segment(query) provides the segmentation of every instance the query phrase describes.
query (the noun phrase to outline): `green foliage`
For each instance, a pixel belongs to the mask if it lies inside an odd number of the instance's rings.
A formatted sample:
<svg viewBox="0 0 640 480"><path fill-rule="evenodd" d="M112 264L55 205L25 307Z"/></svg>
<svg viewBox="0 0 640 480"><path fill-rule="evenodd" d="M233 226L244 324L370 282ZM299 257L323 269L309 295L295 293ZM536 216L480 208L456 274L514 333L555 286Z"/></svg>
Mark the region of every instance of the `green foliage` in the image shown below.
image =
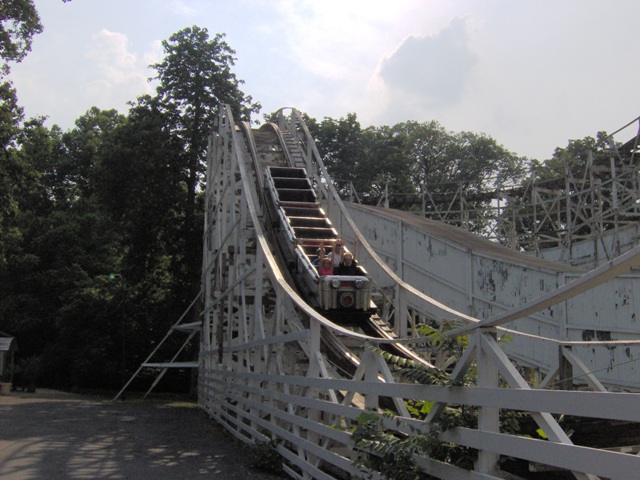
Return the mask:
<svg viewBox="0 0 640 480"><path fill-rule="evenodd" d="M0 78L8 74L10 69L8 62L18 62L22 61L31 49L32 40L35 35L42 32L42 27L39 16L35 7L33 0L4 0L0 5L0 59L2 59L0 66Z"/></svg>
<svg viewBox="0 0 640 480"><path fill-rule="evenodd" d="M20 190L22 169L11 147L15 140L18 132L18 125L23 117L23 110L18 105L16 92L10 82L0 82L0 266L6 261L5 254L9 244L18 239L19 231L16 227L14 221L19 209L16 197ZM2 28L0 24L0 35ZM0 74L2 69L0 66Z"/></svg>
<svg viewBox="0 0 640 480"><path fill-rule="evenodd" d="M346 196L352 183L360 200L366 203L377 203L382 196L388 192L391 206L395 208L413 208L427 190L430 199L436 206L428 205L429 211L435 208L442 210L449 208L452 198L463 191L474 210L478 212L471 220L471 228L475 231L483 231L494 221L488 201L480 195L474 201L471 194L487 189L518 185L527 175L526 159L520 158L486 135L469 132L451 133L436 121L399 123L393 126L372 127L362 129L355 112L339 119L325 118L319 123L310 118L310 131L314 137L320 154L339 192Z"/></svg>
<svg viewBox="0 0 640 480"><path fill-rule="evenodd" d="M435 402L416 400L405 400L406 406L412 417L415 418L425 419L435 404Z"/></svg>
<svg viewBox="0 0 640 480"><path fill-rule="evenodd" d="M468 340L466 336L461 336L453 337L445 335L446 332L451 331L463 326L463 323L459 321L443 321L436 325L429 325L423 324L416 327L417 332L421 336L427 337L432 348L432 360L436 367L444 370L453 365L463 350L468 344Z"/></svg>
<svg viewBox="0 0 640 480"><path fill-rule="evenodd" d="M383 127L370 127L364 130L362 140L363 158L360 164L359 174L356 179L355 186L358 193L362 195L363 201L374 203L387 191L407 193L415 191L415 181L410 170L407 166L407 160L404 153L402 136L396 133L394 127L381 126Z"/></svg>
<svg viewBox="0 0 640 480"><path fill-rule="evenodd" d="M358 461L359 465L371 470L377 471L387 480L415 480L431 478L412 460L415 454L455 465L461 468L472 469L477 452L470 448L443 442L439 438L441 433L460 426L471 427L475 425L475 409L464 407L457 409L447 409L441 415L438 421L433 424L428 434L417 434L405 435L390 433L385 430L379 417L369 417L363 418L363 413L358 419L358 424L352 435L356 447L367 453Z"/></svg>
<svg viewBox="0 0 640 480"><path fill-rule="evenodd" d="M477 456L477 450L459 445L441 441L441 433L459 427L476 429L478 412L476 407L464 405L449 405L442 408L431 422L428 433L416 433L404 435L387 431L383 426L380 415L370 412L362 413L357 420L357 425L352 434L355 445L367 454L360 459L360 464L366 468L380 472L384 478L391 480L415 480L429 477L421 471L412 459L413 453L467 469L472 469ZM475 368L469 368L462 381L453 382L445 371L439 367L429 369L420 364L378 351L395 372L405 379L422 384L471 387L475 385ZM417 328L421 334L430 338L437 366L444 368L453 365L460 357L468 342L466 336L450 337L445 333L457 329L462 323L454 321L444 321L438 326L422 325ZM518 435L522 419L527 413L503 410L500 414L500 432ZM435 402L410 400L406 404L412 417L424 420L434 407Z"/></svg>
<svg viewBox="0 0 640 480"><path fill-rule="evenodd" d="M348 186L348 182L353 181L363 156L362 145L362 130L355 114L352 113L338 120L326 117L318 126L315 141L323 156L323 161L339 190L342 190Z"/></svg>
<svg viewBox="0 0 640 480"><path fill-rule="evenodd" d="M385 431L378 415L370 413L360 415L353 437L356 446L369 453L361 460L361 464L367 468L378 471L388 480L415 480L430 478L421 471L412 458L413 454L429 457L467 469L472 468L476 455L474 450L461 446L440 441L440 433L460 426L473 428L476 424L476 409L464 406L445 408L432 423L428 434L418 433L410 435L401 435ZM401 377L414 382L430 385L452 385L449 376L441 367L429 368L407 359L379 351L385 360ZM420 333L431 338L431 343L436 353L433 358L447 359L442 364L447 367L457 360L467 342L466 337L450 338L443 334L460 326L455 322L443 322L439 327L419 326ZM409 400L406 407L414 418L425 419L434 406L433 402Z"/></svg>
<svg viewBox="0 0 640 480"><path fill-rule="evenodd" d="M399 356L393 354L374 347L370 347L378 354L382 356L387 364L393 368L399 375L409 380L424 384L430 384L441 385L445 383L448 377L444 371L438 368L430 368L422 364L406 358Z"/></svg>
<svg viewBox="0 0 640 480"><path fill-rule="evenodd" d="M210 126L212 125L220 105L226 103L230 105L235 117L248 119L252 112L259 112L260 104L250 102L253 100L239 89L243 81L238 79L231 69L235 62L235 52L224 40L224 34L217 34L210 39L207 29L193 26L175 33L162 43L165 54L163 61L152 66L157 72L156 78L159 82L157 89L158 106L167 117L170 131L184 146L184 158L187 174L187 187L190 194L190 203L193 204L196 188L203 170L203 162L208 140Z"/></svg>
<svg viewBox="0 0 640 480"><path fill-rule="evenodd" d="M260 104L252 102L251 96L245 95L239 88L245 82L238 79L231 69L235 62L235 52L224 40L225 34L217 34L211 39L206 28L193 26L178 31L162 42L165 56L162 62L152 65L157 72L157 78L160 82L157 95L168 104L178 107L177 114L181 116L184 127L189 127L185 131L193 140L204 141L196 137L195 133L201 131L200 123L204 120L211 120L217 106L224 103L230 104L235 118L249 120L251 113L260 111ZM206 129L210 125L211 121L205 121Z"/></svg>
<svg viewBox="0 0 640 480"><path fill-rule="evenodd" d="M552 192L556 195L567 196L562 201L562 206L552 215L542 216L533 214L533 207L525 202L513 201L513 207L521 221L519 221L517 227L520 244L529 249L537 248L536 237L543 237L550 241L554 239L559 242L571 231L574 238L592 235L594 231L593 216L600 218L598 228L608 229L616 227L616 222L607 221L605 212L610 212L617 209L635 208L635 199L625 201L624 196L617 197L616 191L609 188L612 162L618 170L625 162L620 156L621 152L605 132L598 132L596 138L588 137L581 139L570 140L565 148L556 148L552 157L544 162L533 162L531 166L532 176L536 186L542 194L544 203L544 192ZM598 190L597 198L585 199L585 193L589 191L589 182L594 181L594 175L601 186ZM572 210L580 213L570 214ZM506 214L514 215L513 211Z"/></svg>
<svg viewBox="0 0 640 480"><path fill-rule="evenodd" d="M18 104L17 94L11 82L0 82L0 146L4 151L6 157L7 153L6 149L12 144L18 131L18 124L23 118L23 110ZM2 165L2 175L8 175L12 172L8 170L11 166L10 165ZM5 157L4 162L9 161Z"/></svg>
<svg viewBox="0 0 640 480"><path fill-rule="evenodd" d="M381 421L376 414L363 413L357 418L358 425L351 435L356 447L366 453L356 464L378 472L387 480L416 480L424 477L412 457L413 453L423 453L427 447L424 445L425 437L421 436L400 437L386 432L383 428Z"/></svg>
<svg viewBox="0 0 640 480"><path fill-rule="evenodd" d="M177 250L190 253L179 262L183 271L183 284L186 296L194 296L199 289L198 283L201 264L201 201L198 197L198 190L202 183L209 132L221 104L229 104L236 118L249 120L251 114L260 110L260 103L252 103L252 98L241 91L242 80L238 79L232 70L235 60L235 52L224 40L225 34L217 34L211 39L206 28L193 26L178 31L162 42L165 56L162 62L152 65L158 74L154 78L158 80L157 95L154 99L140 99L139 106L158 111L164 121L163 129L167 131L181 152L175 153L174 162L179 160L182 170L182 179L186 194L182 208L180 242L175 243Z"/></svg>
<svg viewBox="0 0 640 480"><path fill-rule="evenodd" d="M567 173L576 178L580 178L583 176L588 163L590 154L593 155L592 159L593 165L609 165L610 146L607 140L607 136L606 132L598 132L595 138L588 136L581 139L569 140L567 146L563 148L560 147L556 148L552 157L544 162L535 161L532 165L532 169L536 174L536 179L541 182L551 181L564 178Z"/></svg>

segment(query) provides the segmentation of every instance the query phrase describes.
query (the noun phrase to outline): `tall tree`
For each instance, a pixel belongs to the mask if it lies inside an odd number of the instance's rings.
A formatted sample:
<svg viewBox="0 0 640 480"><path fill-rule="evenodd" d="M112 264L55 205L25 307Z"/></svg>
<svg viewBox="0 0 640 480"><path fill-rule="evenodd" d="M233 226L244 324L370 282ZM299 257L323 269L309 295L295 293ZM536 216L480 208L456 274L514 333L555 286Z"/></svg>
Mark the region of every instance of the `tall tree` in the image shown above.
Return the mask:
<svg viewBox="0 0 640 480"><path fill-rule="evenodd" d="M7 244L16 234L13 222L18 212L18 204L15 198L15 193L19 189L20 167L16 165L13 153L9 147L15 139L18 124L23 117L22 110L18 105L15 91L9 82L0 83L0 214L0 267L4 261Z"/></svg>
<svg viewBox="0 0 640 480"><path fill-rule="evenodd" d="M186 162L186 183L189 196L187 204L190 208L194 207L196 190L200 180L210 129L216 114L217 108L222 104L230 104L234 115L238 118L248 120L252 112L259 112L260 104L252 103L252 98L241 91L239 86L244 83L230 69L235 63L235 52L224 40L224 34L216 34L211 40L206 28L194 26L183 29L162 42L165 55L163 62L151 65L157 72L156 78L159 82L157 93L163 105L172 118L172 133L181 139L184 145L184 154Z"/></svg>
<svg viewBox="0 0 640 480"><path fill-rule="evenodd" d="M453 149L448 173L452 180L460 183L464 189L471 189L477 191L487 190L499 186L516 186L526 173L528 160L509 151L494 139L482 133L466 132L464 131L454 134Z"/></svg>
<svg viewBox="0 0 640 480"><path fill-rule="evenodd" d="M411 176L403 150L403 137L396 132L393 127L383 126L381 127L369 127L363 131L362 142L363 158L360 163L355 184L358 193L363 201L370 203L376 203L385 192L413 193L415 179Z"/></svg>
<svg viewBox="0 0 640 480"><path fill-rule="evenodd" d="M426 123L410 122L398 124L393 127L404 140L404 151L408 166L419 186L435 193L452 194L459 189L478 191L504 184L516 184L525 173L526 160L519 157L498 144L494 139L484 134L478 134L471 132L449 132L435 120Z"/></svg>
<svg viewBox="0 0 640 480"><path fill-rule="evenodd" d="M123 336L123 364L129 372L144 359L139 356L148 354L153 348L152 343L160 340L191 300L193 278L188 270L189 262L195 252L187 250L183 227L186 202L183 173L184 169L181 163L182 142L167 127L170 123L158 97L142 96L130 110L127 120L106 137L100 150L100 159L94 183L99 201L107 211L120 235L124 246L119 271L122 275L124 296L122 306L117 312L125 329Z"/></svg>
<svg viewBox="0 0 640 480"><path fill-rule="evenodd" d="M58 166L60 173L64 178L69 191L69 195L79 198L90 198L92 193L93 169L99 165L98 154L105 140L116 127L124 123L125 117L114 109L102 110L94 106L75 121L75 128L64 134L64 156Z"/></svg>
<svg viewBox="0 0 640 480"><path fill-rule="evenodd" d="M180 225L183 221L185 199L180 164L182 144L166 128L167 120L158 105L157 99L145 96L130 110L127 120L106 137L100 150L100 159L93 182L100 203L106 210L122 236L126 249L122 258L122 271L129 285L148 294L146 301L142 298L138 301L147 308L160 297L166 298L164 309L174 311L177 307L168 307L169 301L175 301L176 292L172 290L177 278L183 277L185 258L188 254Z"/></svg>
<svg viewBox="0 0 640 480"><path fill-rule="evenodd" d="M569 140L565 148L557 147L554 152L551 158L543 162L534 161L532 165L532 170L534 170L538 179L544 181L550 181L558 179L563 179L567 174L578 178L583 175L587 167L589 155L593 155L592 160L594 165L609 165L610 150L610 146L607 140L608 136L606 132L598 132L595 138L588 136L581 139L577 139Z"/></svg>
<svg viewBox="0 0 640 480"><path fill-rule="evenodd" d="M252 98L239 90L243 81L238 79L231 68L235 63L235 52L224 40L224 34L217 34L211 39L206 28L191 26L176 33L162 43L165 54L163 61L151 66L158 72L155 78L159 82L157 93L160 105L170 122L169 127L171 132L182 144L181 160L184 166L184 180L187 191L184 220L184 238L188 239L185 249L193 253L188 260L187 274L196 282L199 277L201 257L201 224L196 207L198 188L202 180L209 134L219 106L226 103L230 105L235 116L249 121L251 113L259 111L261 105L252 102Z"/></svg>

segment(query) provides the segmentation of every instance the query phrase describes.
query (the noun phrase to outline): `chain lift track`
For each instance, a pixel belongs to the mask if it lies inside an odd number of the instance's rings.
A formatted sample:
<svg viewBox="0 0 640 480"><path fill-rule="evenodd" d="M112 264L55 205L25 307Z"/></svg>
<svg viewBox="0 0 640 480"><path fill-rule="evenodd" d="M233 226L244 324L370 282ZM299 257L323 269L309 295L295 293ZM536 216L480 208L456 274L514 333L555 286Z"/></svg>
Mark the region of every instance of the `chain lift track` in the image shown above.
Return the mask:
<svg viewBox="0 0 640 480"><path fill-rule="evenodd" d="M432 477L446 479L490 479L515 478L501 469L500 458L511 457L532 467L569 471L578 479L612 478L635 479L640 466L637 445L607 449L573 443L556 419L561 415L622 424L640 424L638 394L606 391L612 377L599 379L590 363L579 356L582 350L603 350L635 359L640 352L640 337L629 332L605 339L571 339L566 305L616 281L617 289L637 289L637 278L629 272L640 263L640 249L634 249L588 273L569 267L560 269L532 259L520 262L501 252L475 251L469 236L458 240L459 233L429 224L433 231L427 236L424 225L397 213L341 203L298 110L281 109L278 122L253 129L248 123L235 123L229 107L222 108L211 138L207 170L203 270L203 303L199 368L199 406L237 438L246 443L270 442L282 458L284 471L294 479L345 479L366 475L355 461L361 454L355 447L350 433L363 411L378 415L385 428L400 435L429 431L447 405L468 405L478 408L478 428L457 428L440 433L441 440L478 450L474 471L415 454L414 460ZM300 286L300 268L290 269L269 208L267 167L301 168L327 221L365 268L377 313L365 329L337 323L325 317ZM433 356L426 338L417 338L415 323L453 319L464 325L457 333L467 335L469 344L451 372L452 381L460 380L473 366L477 372L476 387L444 387L401 383L384 359L384 349L394 344L396 354L413 357L428 369ZM546 440L510 435L500 431L499 410L524 410L544 433ZM412 420L405 404L406 399L435 402L425 421ZM547 374L534 388L511 359ZM467 277L468 291L454 285L442 271ZM537 294L523 290L529 272L535 275ZM467 265L461 270L452 261L459 245ZM476 281L493 287L491 301L484 298ZM417 270L430 262L441 268L434 273ZM542 328L552 324L562 308L564 325ZM518 276L521 298L514 297L513 286ZM382 406L396 412L392 417L383 413ZM505 272L501 261L517 270ZM515 339L502 346L505 334ZM453 263L438 265L437 257ZM369 472L375 480L382 478L378 472ZM565 389L542 389L552 384Z"/></svg>

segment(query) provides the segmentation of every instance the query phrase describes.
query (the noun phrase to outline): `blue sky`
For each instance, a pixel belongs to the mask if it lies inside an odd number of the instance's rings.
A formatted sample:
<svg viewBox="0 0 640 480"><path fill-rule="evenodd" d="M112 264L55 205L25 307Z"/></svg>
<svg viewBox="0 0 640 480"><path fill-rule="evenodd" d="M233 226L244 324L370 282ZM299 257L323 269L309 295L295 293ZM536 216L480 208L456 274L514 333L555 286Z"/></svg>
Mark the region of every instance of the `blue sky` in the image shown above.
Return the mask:
<svg viewBox="0 0 640 480"><path fill-rule="evenodd" d="M210 34L225 33L227 42L236 52L235 74L244 81L243 91L262 104L264 114L282 107L295 107L316 118L338 118L355 111L362 125L389 125L408 120L423 122L435 119L450 131L484 132L518 155L545 160L570 140L595 135L599 130L613 132L640 115L637 81L640 65L636 58L640 3L629 0L548 0L528 1L498 0L340 0L71 0L35 0L45 31L35 38L32 51L24 62L12 66L11 77L27 116L45 115L66 130L73 127L73 121L93 106L127 113L127 102L154 90L148 65L162 60L161 40L190 25L207 28ZM620 134L623 141L635 134L635 127Z"/></svg>

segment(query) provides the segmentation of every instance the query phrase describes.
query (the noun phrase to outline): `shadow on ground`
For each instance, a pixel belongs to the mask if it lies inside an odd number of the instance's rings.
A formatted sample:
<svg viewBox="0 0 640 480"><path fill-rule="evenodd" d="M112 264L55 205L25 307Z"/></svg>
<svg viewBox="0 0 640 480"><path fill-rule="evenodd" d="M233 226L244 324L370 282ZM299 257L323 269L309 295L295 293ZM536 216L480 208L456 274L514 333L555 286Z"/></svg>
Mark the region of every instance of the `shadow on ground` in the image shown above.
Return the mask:
<svg viewBox="0 0 640 480"><path fill-rule="evenodd" d="M39 390L36 394L16 394L0 396L0 476L3 480L58 479L122 479L153 480L193 478L272 480L284 477L252 470L248 464L246 449L193 404L185 402L157 401L146 403L131 401L113 403L108 400Z"/></svg>

